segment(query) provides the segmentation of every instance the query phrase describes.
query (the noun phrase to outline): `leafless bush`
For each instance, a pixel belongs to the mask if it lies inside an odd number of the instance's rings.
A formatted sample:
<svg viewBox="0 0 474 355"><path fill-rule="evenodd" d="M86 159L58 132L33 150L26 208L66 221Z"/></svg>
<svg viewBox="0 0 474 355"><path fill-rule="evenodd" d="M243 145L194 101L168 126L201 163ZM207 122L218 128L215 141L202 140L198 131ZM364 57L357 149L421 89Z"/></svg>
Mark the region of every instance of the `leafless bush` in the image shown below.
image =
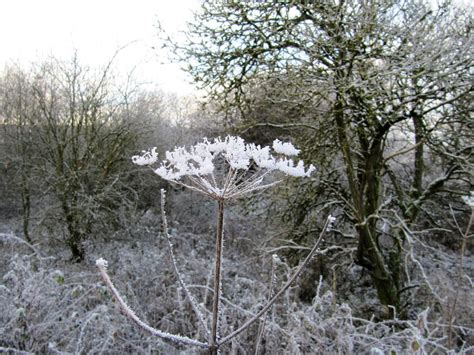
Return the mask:
<svg viewBox="0 0 474 355"><path fill-rule="evenodd" d="M147 354L157 352L169 354L197 354L199 350L169 344L140 331L118 312L112 298L95 273L91 271L92 259L101 254L111 261L110 272L118 288L127 294L127 302L149 323L170 332L192 336L196 335L196 320L173 272L166 241L155 227L147 227L138 223L134 243L130 242L125 231L112 242L87 245L88 265L63 263L60 259L47 257L45 249L37 252L10 234L1 236L1 260L4 270L0 284L0 301L2 308L0 315L0 352L10 352L102 354L132 353ZM356 316L349 305L336 303L329 280L321 279L317 284L313 301L309 303L300 302L298 295L299 287L297 282L274 305L268 314L258 353L289 353L294 354L339 353L380 354L394 352L401 354L449 353L446 336L447 324L436 313L435 308L419 313L410 320L377 321ZM263 256L253 248L237 248L227 245L223 272L222 331L226 332L257 314L269 295L272 256ZM201 302L209 306L212 293L208 270L212 254L213 241L206 235L179 233L175 229L171 235L179 264L188 287ZM259 325L255 324L249 331L234 339L226 350L230 353L254 353ZM275 262L274 288L278 288L295 270L282 259ZM454 324L454 330L467 338L474 335L473 329ZM466 342L450 353L468 353L473 350L472 343Z"/></svg>

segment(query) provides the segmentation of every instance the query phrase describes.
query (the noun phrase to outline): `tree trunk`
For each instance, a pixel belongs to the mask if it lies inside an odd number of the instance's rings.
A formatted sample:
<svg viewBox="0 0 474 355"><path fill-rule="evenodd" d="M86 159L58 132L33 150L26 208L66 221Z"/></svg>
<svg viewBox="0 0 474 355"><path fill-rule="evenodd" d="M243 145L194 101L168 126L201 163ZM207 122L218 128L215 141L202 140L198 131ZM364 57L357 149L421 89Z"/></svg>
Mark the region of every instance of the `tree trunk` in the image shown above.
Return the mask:
<svg viewBox="0 0 474 355"><path fill-rule="evenodd" d="M80 262L84 260L85 254L82 244L83 235L79 229L78 231L77 224L75 219L74 213L69 206L67 202L66 197L62 196L62 208L66 222L67 227L68 231L68 236L66 242L72 254L72 260L76 262Z"/></svg>
<svg viewBox="0 0 474 355"><path fill-rule="evenodd" d="M414 127L415 139L414 169L414 173L411 192L411 196L414 201L421 195L422 191L422 187L424 171L424 161L423 157L424 151L424 142L423 144L424 136L423 129L422 118L416 111L412 111L411 115ZM410 223L413 223L418 215L419 209L414 205L410 212L412 212L407 217Z"/></svg>
<svg viewBox="0 0 474 355"><path fill-rule="evenodd" d="M31 209L30 188L29 188L26 176L22 172L21 194L23 221L23 235L27 242L31 243L32 241L29 232L30 213Z"/></svg>
<svg viewBox="0 0 474 355"><path fill-rule="evenodd" d="M347 131L343 108L342 95L338 94L335 105L335 120L337 127L338 138L342 153L352 199L353 212L357 221L356 228L358 236L357 263L367 269L371 276L372 282L377 291L378 297L381 303L388 307L388 317L394 317L394 310L388 306L392 306L398 311L400 305L399 292L400 282L397 271L389 270L390 265L386 262L383 254L379 247L377 237L377 213L380 203L380 175L382 170L383 154L382 141L384 133L382 126L368 146L364 145L367 150L354 157ZM359 170L356 175L355 161L359 162Z"/></svg>
<svg viewBox="0 0 474 355"><path fill-rule="evenodd" d="M357 228L359 238L358 251L358 258L357 263L368 270L373 284L376 290L380 303L388 307L386 316L391 319L395 315L394 310L388 306L393 306L396 311L400 309L399 286L400 288L399 268L399 264L395 271L390 267L390 263L387 265L381 251L379 249L373 236L374 232L366 225ZM395 252L394 256L400 254Z"/></svg>

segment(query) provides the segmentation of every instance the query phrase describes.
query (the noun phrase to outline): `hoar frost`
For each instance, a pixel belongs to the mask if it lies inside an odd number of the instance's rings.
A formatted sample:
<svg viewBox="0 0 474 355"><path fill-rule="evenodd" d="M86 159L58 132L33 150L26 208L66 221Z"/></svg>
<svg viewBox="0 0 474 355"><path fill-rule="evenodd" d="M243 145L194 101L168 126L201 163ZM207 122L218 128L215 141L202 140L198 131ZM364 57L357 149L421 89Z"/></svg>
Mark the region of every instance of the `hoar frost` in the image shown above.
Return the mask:
<svg viewBox="0 0 474 355"><path fill-rule="evenodd" d="M471 191L469 195L462 196L463 201L469 206L472 208L474 208L474 191Z"/></svg>
<svg viewBox="0 0 474 355"><path fill-rule="evenodd" d="M166 152L166 158L154 172L166 180L202 193L217 201L216 246L215 251L212 311L209 328L193 296L189 291L180 274L174 255L171 241L167 231L167 221L165 211L165 193L163 189L161 195L162 218L164 233L168 241L173 265L179 281L209 341L203 342L183 336L173 335L154 328L142 321L125 302L116 289L106 271L107 261L101 258L96 263L103 279L124 313L135 323L143 329L157 336L183 344L198 346L207 349L212 353L220 353L221 347L247 329L261 318L295 281L305 267L315 255L329 224L334 223L334 218L330 217L313 247L302 263L281 289L250 319L226 336L220 337L219 320L222 316L220 304L222 289L222 269L224 234L224 213L226 200L239 197L256 190L273 186L281 181L263 182L267 174L278 171L290 176L299 177L308 177L315 169L312 164L306 169L303 160L295 161L291 158L300 152L291 143L275 140L272 145L273 153L268 145L263 147L253 144L248 144L240 137L227 136L225 139L217 138L212 141L206 139L189 148L179 147ZM146 151L141 155L132 157L132 161L138 165L150 165L156 163L158 159L155 147L150 151ZM271 258L274 265L281 261L275 253Z"/></svg>
<svg viewBox="0 0 474 355"><path fill-rule="evenodd" d="M105 259L101 258L100 258L96 260L96 266L104 268L107 268L108 264L108 263Z"/></svg>
<svg viewBox="0 0 474 355"><path fill-rule="evenodd" d="M300 177L308 177L316 169L312 164L306 169L303 160L296 162L290 157L297 156L300 151L289 142L274 141L272 146L273 150L273 156L270 147L246 143L242 138L228 135L225 139L217 138L210 142L207 138L188 149L184 147L179 147L165 153L166 158L154 172L164 179L206 194L215 199L227 199L240 196L255 190L270 187L278 182L264 184L263 179L269 172L279 171L289 176ZM152 165L158 161L158 156L154 147L151 151L146 151L141 155L131 157L136 165ZM215 173L217 167L216 162L218 156L223 157L228 166L228 170L223 179L217 179ZM249 170L252 165L256 167L250 176L243 177Z"/></svg>
<svg viewBox="0 0 474 355"><path fill-rule="evenodd" d="M158 160L158 155L156 151L156 146L149 151L145 151L141 152L144 154L140 155L134 156L133 155L132 160L134 164L142 166L146 165L150 165L154 163Z"/></svg>
<svg viewBox="0 0 474 355"><path fill-rule="evenodd" d="M299 154L300 150L296 149L290 142L285 142L287 143L282 142L277 139L273 142L273 148L275 152L289 156L295 156Z"/></svg>

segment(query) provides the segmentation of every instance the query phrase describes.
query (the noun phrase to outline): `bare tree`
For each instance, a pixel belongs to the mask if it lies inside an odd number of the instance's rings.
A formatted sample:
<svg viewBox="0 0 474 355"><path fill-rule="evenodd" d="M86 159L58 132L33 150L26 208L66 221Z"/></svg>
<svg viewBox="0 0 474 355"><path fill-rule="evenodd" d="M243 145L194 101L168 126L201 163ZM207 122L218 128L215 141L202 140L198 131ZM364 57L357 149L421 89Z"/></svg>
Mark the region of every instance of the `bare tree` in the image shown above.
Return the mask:
<svg viewBox="0 0 474 355"><path fill-rule="evenodd" d="M32 178L33 163L35 155L34 144L34 133L29 124L30 120L34 114L32 105L30 104L32 99L32 90L29 84L29 78L27 73L23 72L17 67L12 67L4 71L0 85L0 114L3 118L3 122L4 156L2 157L4 161L5 169L13 172L14 176L7 176L7 179L13 179L17 184L8 184L10 189L14 186L13 190L18 191L20 195L23 223L22 221L23 236L29 242L31 242L30 231L31 197L32 189L37 185Z"/></svg>
<svg viewBox="0 0 474 355"><path fill-rule="evenodd" d="M76 261L84 259L83 241L105 224L109 229L119 207L133 202L134 194L125 183L129 169L123 169L124 163L128 165L128 156L132 151L138 132L134 122L129 119L123 97L114 91L109 78L110 64L104 69L96 73L80 64L76 55L70 62L64 62L54 59L37 66L28 74L16 68L15 77L5 81L11 85L11 90L4 90L2 98L4 110L2 114L9 118L13 130L18 137L14 151L22 163L19 170L25 178L23 190L29 204L26 174L33 179L40 180L43 188L54 196L58 209L60 218L65 224L67 231L64 240ZM28 93L27 100L22 90Z"/></svg>
<svg viewBox="0 0 474 355"><path fill-rule="evenodd" d="M472 66L472 36L470 32L472 18L468 11L461 12L448 2L434 8L427 2L418 0L368 1L348 1L298 2L250 2L224 1L206 2L189 27L187 41L178 45L168 38L166 43L173 48L179 59L189 63L189 71L214 100L222 102L224 108L238 108L244 117L247 129L263 126L284 130L298 138L307 156L320 165L320 176L308 184L312 194L300 194L304 200L299 211L302 221L307 220L317 202L314 191L325 191L335 198L357 235L357 262L369 272L382 304L393 310L403 308L402 294L408 289L404 283L403 262L404 236L397 223L399 214L413 229L425 202L442 191L450 181L456 181L459 193L464 193L469 172L467 161L472 149L468 138L459 138L457 150L453 148L453 127L466 127L468 115L458 116L461 103L465 105L472 92L472 82L469 71ZM427 166L427 157L444 160L443 169L435 171ZM387 235L391 241L384 247L379 240ZM443 140L446 133L451 137L447 147ZM464 137L468 132L457 130L458 136ZM256 96L260 101L260 110L255 106ZM259 115L266 106L262 120Z"/></svg>

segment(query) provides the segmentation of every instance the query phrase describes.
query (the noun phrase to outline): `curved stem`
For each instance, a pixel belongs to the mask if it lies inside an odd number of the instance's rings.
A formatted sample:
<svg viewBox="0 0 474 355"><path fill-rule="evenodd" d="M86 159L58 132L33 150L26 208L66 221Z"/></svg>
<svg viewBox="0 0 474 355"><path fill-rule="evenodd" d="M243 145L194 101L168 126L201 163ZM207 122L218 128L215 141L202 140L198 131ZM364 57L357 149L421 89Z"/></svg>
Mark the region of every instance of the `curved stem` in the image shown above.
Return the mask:
<svg viewBox="0 0 474 355"><path fill-rule="evenodd" d="M327 229L331 219L328 218L319 237L310 252L302 263L297 270L287 282L267 303L255 316L246 322L240 327L236 330L219 341L218 346L220 346L226 343L235 337L259 319L262 315L266 313L275 302L291 285L297 278L318 250L318 247Z"/></svg>
<svg viewBox="0 0 474 355"><path fill-rule="evenodd" d="M156 336L173 341L177 343L196 346L206 349L210 346L206 343L205 343L183 336L171 334L164 332L152 327L141 320L135 313L127 304L123 299L113 284L107 273L106 268L106 262L102 260L98 260L96 263L99 269L101 276L111 292L113 296L116 300L119 306L127 317L144 330Z"/></svg>

